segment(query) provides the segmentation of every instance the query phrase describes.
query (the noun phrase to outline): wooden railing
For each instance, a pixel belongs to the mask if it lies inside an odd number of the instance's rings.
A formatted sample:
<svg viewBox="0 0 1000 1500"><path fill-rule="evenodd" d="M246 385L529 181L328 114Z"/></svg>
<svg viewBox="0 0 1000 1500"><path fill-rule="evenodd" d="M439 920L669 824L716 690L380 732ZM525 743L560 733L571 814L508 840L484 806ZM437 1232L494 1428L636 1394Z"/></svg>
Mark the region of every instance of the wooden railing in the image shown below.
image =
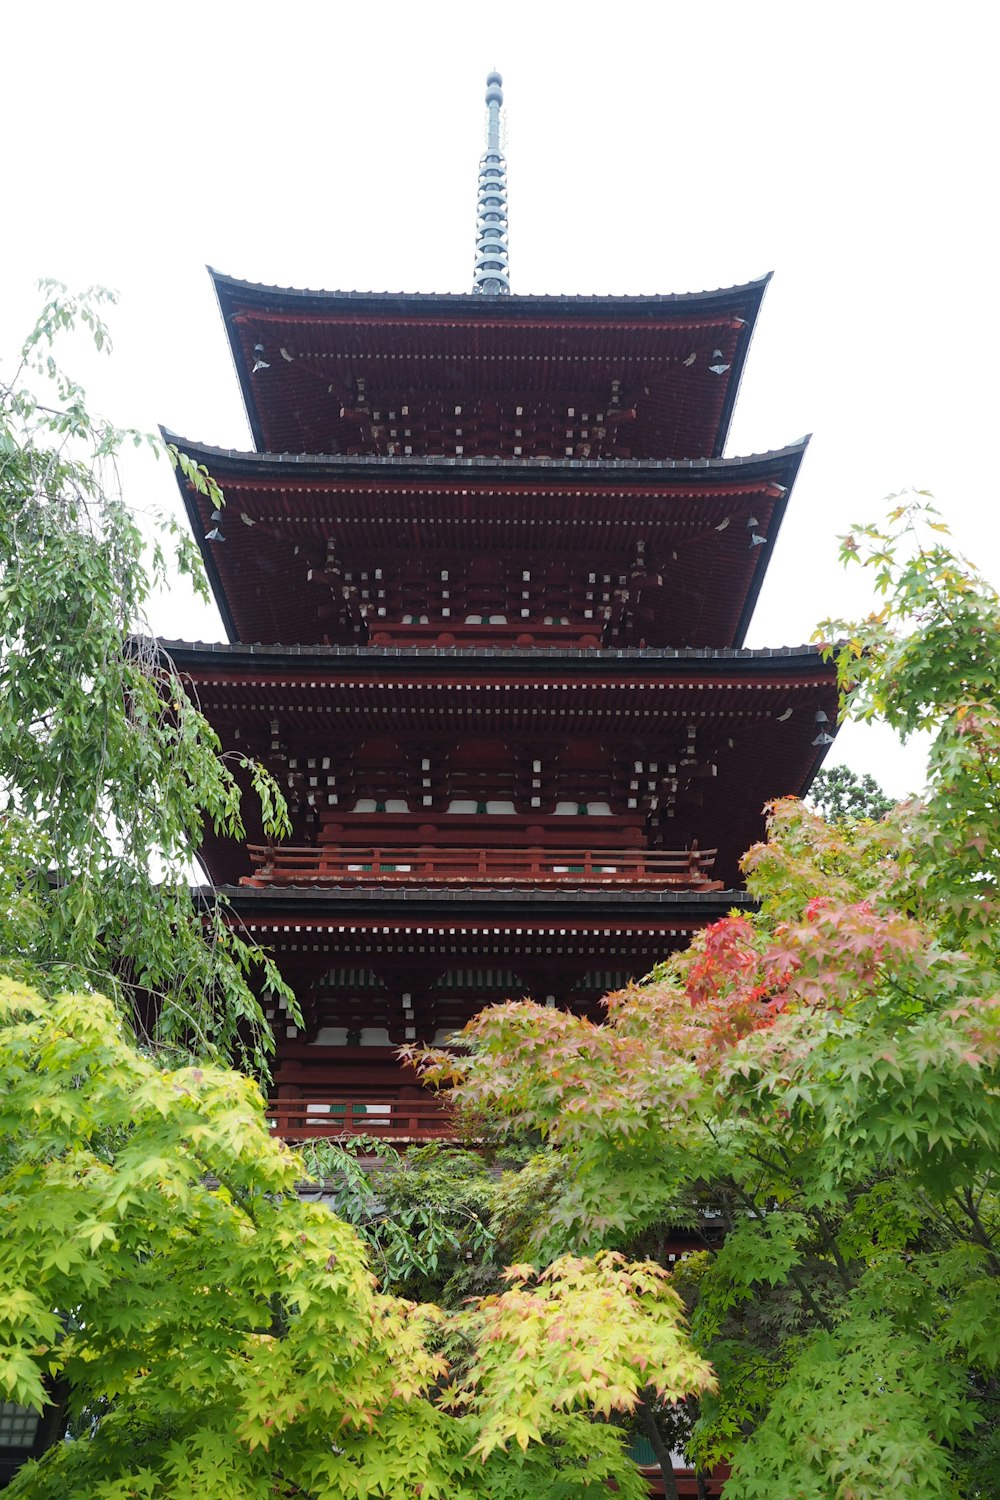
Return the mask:
<svg viewBox="0 0 1000 1500"><path fill-rule="evenodd" d="M469 848L412 847L386 848L323 845L319 847L275 847L252 845L248 848L256 870L241 882L248 886L331 884L379 885L468 884L593 887L612 886L646 886L705 891L722 890L722 883L709 878L717 850L701 850L695 845L684 851L635 849Z"/></svg>
<svg viewBox="0 0 1000 1500"><path fill-rule="evenodd" d="M448 1136L451 1130L450 1114L432 1095L401 1097L388 1093L360 1098L339 1092L334 1095L306 1094L299 1097L280 1096L269 1101L267 1115L273 1133L288 1141L300 1141L320 1137L367 1134L388 1139L429 1140Z"/></svg>

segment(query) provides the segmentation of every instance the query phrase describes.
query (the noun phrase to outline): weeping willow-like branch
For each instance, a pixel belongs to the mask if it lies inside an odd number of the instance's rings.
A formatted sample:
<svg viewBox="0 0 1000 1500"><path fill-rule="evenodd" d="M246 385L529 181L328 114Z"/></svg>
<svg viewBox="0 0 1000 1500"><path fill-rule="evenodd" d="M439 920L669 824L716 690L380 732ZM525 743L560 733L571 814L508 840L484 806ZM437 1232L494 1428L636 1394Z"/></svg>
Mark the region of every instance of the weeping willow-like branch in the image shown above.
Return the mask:
<svg viewBox="0 0 1000 1500"><path fill-rule="evenodd" d="M112 992L133 1027L150 1044L224 1056L238 1054L263 1069L269 1035L258 999L264 988L294 1002L270 959L245 938L216 901L194 901L187 877L208 826L237 839L243 835L240 784L220 752L219 740L149 630L145 614L150 596L176 569L206 590L195 543L173 521L137 515L122 493L118 459L125 448L145 445L185 468L187 479L219 505L225 502L208 474L152 437L92 416L82 387L62 370L53 351L61 335L76 327L87 329L99 351L111 349L101 310L114 297L98 288L77 298L51 283L40 317L19 352L12 378L0 386L0 965L50 990L82 986ZM263 785L266 820L275 835L287 830L286 806L270 779Z"/></svg>

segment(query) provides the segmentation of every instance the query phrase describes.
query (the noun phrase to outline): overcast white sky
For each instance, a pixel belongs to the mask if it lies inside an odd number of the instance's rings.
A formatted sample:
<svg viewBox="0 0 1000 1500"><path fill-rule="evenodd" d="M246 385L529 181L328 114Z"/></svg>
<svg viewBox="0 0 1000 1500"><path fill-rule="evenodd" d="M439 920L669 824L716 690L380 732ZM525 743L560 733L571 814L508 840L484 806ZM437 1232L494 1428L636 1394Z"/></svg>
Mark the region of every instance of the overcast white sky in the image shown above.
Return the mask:
<svg viewBox="0 0 1000 1500"><path fill-rule="evenodd" d="M867 608L866 594L836 564L836 536L855 520L877 517L885 495L911 485L934 490L963 547L994 577L1000 573L1000 521L992 431L998 393L996 9L984 3L780 3L598 4L318 3L51 3L4 14L4 273L0 281L0 349L6 357L33 319L38 276L117 287L115 358L89 376L94 403L117 421L243 448L250 440L205 263L242 278L291 286L457 292L471 288L477 162L483 143L485 74L494 65L505 75L513 289L518 292L672 292L739 283L773 269L736 412L729 453L760 451L814 433L775 553L748 644L795 644L810 637L820 617ZM901 795L920 780L920 760L869 730L843 730L836 753ZM153 625L165 635L222 639L218 618L176 593L160 605ZM136 502L174 506L177 494L164 465L127 473Z"/></svg>

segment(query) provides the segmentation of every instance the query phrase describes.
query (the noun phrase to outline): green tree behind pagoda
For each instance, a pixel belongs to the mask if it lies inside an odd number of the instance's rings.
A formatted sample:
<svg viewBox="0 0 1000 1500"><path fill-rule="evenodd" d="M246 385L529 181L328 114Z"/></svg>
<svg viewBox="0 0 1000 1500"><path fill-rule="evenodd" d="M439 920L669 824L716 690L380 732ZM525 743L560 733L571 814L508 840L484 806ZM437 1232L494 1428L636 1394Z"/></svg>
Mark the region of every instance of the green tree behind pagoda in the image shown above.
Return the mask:
<svg viewBox="0 0 1000 1500"><path fill-rule="evenodd" d="M869 773L857 774L849 767L841 765L828 769L821 769L813 781L807 800L826 820L833 822L856 821L862 819L877 821L891 811L894 804Z"/></svg>

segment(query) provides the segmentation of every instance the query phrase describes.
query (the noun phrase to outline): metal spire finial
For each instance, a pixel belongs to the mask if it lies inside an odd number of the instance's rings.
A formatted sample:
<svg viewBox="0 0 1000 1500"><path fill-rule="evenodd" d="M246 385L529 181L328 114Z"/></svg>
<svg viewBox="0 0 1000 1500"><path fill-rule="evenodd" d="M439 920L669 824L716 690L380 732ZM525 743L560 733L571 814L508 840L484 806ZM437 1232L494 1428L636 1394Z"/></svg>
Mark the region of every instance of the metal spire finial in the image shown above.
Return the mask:
<svg viewBox="0 0 1000 1500"><path fill-rule="evenodd" d="M484 295L502 295L510 293L507 226L506 161L500 147L500 110L503 103L502 78L498 72L492 71L488 74L485 100L487 105L487 149L480 161L477 218L477 245L473 292Z"/></svg>

